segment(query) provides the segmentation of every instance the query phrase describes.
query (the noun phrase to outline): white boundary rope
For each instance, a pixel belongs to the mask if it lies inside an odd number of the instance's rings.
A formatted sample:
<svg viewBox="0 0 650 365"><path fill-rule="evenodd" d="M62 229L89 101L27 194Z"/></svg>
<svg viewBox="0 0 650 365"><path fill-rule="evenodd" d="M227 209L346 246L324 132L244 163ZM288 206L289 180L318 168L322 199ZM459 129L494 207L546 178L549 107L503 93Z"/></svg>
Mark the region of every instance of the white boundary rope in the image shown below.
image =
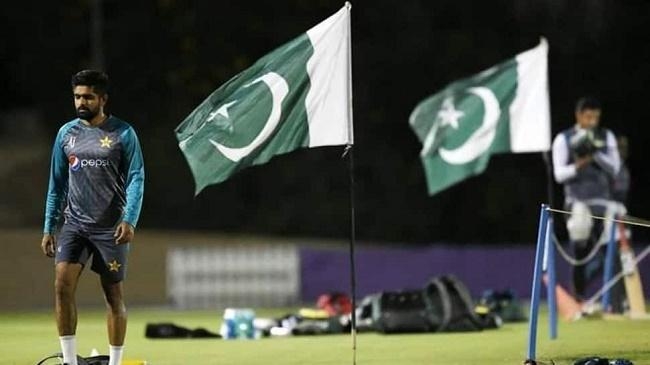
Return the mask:
<svg viewBox="0 0 650 365"><path fill-rule="evenodd" d="M588 214L583 214L580 216L588 216L595 219L606 221L611 221L619 223L622 223L630 225L639 226L650 228L650 221L630 216L627 215L623 217L625 219L613 219L609 217L599 216ZM547 210L551 212L555 212L570 215L580 215L569 211L552 208L548 207Z"/></svg>
<svg viewBox="0 0 650 365"><path fill-rule="evenodd" d="M568 263L573 266L581 266L586 264L590 261L597 255L600 250L602 246L600 244L594 245L594 246L588 255L581 259L575 259L569 254L565 251L556 235L553 233L552 237L557 250L562 258Z"/></svg>
<svg viewBox="0 0 650 365"><path fill-rule="evenodd" d="M617 273L613 278L603 285L603 287L590 298L587 301L585 305L593 305L599 298L619 281L625 275L624 271L620 271L622 272ZM638 255L634 258L633 263L638 269L638 263L644 259L650 252L650 244Z"/></svg>
<svg viewBox="0 0 650 365"><path fill-rule="evenodd" d="M615 222L635 226L650 228L650 221L647 220L626 215L621 219L616 219L611 217L599 216L588 214L582 214L582 216L588 216L592 218L608 222ZM587 257L581 260L576 260L566 253L563 248L559 243L557 237L553 233L553 240L561 256L570 264L575 266L584 264L595 256L600 248L600 244L597 244ZM586 306L593 305L603 294L609 290L622 278L626 275L623 270L619 272L606 283L590 298L585 303ZM650 254L650 244L638 255L634 258L633 263L638 269L638 263ZM569 211L547 207L547 211L571 215L576 214L570 211Z"/></svg>
<svg viewBox="0 0 650 365"><path fill-rule="evenodd" d="M593 259L598 253L603 245L608 241L608 230L606 225L603 225L601 234L597 242L587 256L581 259L574 258L565 250L554 232L551 234L555 245L561 257L568 263L573 266L583 266ZM562 213L572 216L574 215L579 216L587 216L609 222L613 221L613 212L610 214L609 212L604 216L585 215L585 214L580 215L573 212L550 208L546 210L555 212ZM609 211L611 205L604 204L603 206L607 207Z"/></svg>

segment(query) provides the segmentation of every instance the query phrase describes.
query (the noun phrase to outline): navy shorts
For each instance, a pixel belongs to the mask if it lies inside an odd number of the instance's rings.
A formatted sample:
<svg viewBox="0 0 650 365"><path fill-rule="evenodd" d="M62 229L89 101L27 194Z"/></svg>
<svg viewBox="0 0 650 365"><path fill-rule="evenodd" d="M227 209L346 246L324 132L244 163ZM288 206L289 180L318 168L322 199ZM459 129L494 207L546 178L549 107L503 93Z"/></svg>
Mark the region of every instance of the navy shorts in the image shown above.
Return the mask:
<svg viewBox="0 0 650 365"><path fill-rule="evenodd" d="M55 258L55 263L63 262L80 263L85 266L88 260L92 257L91 269L97 273L103 278L113 282L123 281L126 275L127 263L127 259L130 243L116 244L113 230L93 232L89 232L71 224L66 223L62 227L57 239L57 246Z"/></svg>

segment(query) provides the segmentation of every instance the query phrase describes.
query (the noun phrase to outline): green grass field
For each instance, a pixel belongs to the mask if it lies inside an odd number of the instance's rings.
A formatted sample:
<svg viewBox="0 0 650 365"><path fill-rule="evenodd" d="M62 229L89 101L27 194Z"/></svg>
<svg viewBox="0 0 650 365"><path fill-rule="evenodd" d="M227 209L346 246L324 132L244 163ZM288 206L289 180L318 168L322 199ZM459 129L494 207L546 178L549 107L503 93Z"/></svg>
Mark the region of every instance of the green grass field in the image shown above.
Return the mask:
<svg viewBox="0 0 650 365"><path fill-rule="evenodd" d="M149 365L188 364L242 365L251 364L269 365L308 364L352 364L351 338L348 334L314 337L270 338L255 341L206 339L184 340L150 340L143 337L146 322L170 322L190 328L201 327L217 331L220 324L221 313L216 311L200 311L186 312L165 310L131 309L129 313L129 330L126 343L125 359L146 359ZM431 364L495 364L521 364L526 352L527 323L507 324L501 329L475 333L406 335L359 334L358 339L357 365ZM561 322L559 329L560 339L553 341L548 339L546 317L542 313L538 338L538 360L544 361L552 359L558 364L572 364L575 359L589 355L599 355L607 357L623 357L633 360L635 365L650 364L650 320L641 321L589 319L571 323ZM46 355L59 351L53 316L49 311L0 313L0 364L30 365ZM88 355L93 347L101 353L107 353L107 346L103 311L81 309L77 334L80 355ZM258 311L258 316L282 315L286 311Z"/></svg>

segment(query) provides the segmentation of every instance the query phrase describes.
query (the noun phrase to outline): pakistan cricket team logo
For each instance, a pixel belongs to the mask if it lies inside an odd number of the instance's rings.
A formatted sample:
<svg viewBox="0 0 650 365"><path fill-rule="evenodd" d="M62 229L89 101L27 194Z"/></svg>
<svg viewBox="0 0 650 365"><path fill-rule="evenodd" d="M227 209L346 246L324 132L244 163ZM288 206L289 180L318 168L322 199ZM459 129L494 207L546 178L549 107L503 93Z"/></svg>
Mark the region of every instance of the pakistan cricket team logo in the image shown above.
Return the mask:
<svg viewBox="0 0 650 365"><path fill-rule="evenodd" d="M110 139L109 136L104 136L103 138L99 140L101 149L102 148L111 148L111 146L113 142L114 141Z"/></svg>
<svg viewBox="0 0 650 365"><path fill-rule="evenodd" d="M109 271L116 272L118 272L119 271L121 266L123 265L118 262L118 261L114 259L114 260L111 261L107 263L107 264Z"/></svg>

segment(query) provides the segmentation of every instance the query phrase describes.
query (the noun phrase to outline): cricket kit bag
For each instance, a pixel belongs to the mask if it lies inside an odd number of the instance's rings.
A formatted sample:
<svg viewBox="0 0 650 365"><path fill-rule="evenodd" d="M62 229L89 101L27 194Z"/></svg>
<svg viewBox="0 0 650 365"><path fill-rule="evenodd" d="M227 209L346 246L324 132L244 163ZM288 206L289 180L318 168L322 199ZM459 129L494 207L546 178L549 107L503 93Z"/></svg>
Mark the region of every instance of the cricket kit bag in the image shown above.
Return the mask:
<svg viewBox="0 0 650 365"><path fill-rule="evenodd" d="M85 358L77 355L77 365L109 365L109 356L105 355L98 355ZM63 359L63 355L60 353L58 353L47 357L38 362L36 365L57 365L62 364Z"/></svg>

